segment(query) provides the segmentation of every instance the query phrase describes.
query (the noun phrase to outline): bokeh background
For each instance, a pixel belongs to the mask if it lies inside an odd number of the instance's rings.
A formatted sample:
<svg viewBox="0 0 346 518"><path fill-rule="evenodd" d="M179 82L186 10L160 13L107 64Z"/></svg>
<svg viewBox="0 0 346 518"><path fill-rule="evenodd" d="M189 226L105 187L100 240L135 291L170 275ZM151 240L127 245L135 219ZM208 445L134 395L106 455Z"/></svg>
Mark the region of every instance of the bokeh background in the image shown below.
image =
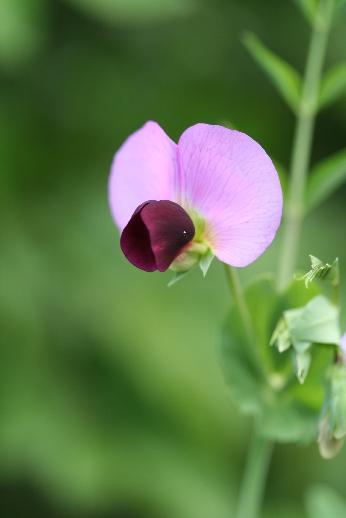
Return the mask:
<svg viewBox="0 0 346 518"><path fill-rule="evenodd" d="M219 330L230 302L221 266L215 262L205 281L197 271L172 288L165 287L171 274L146 274L131 267L122 257L107 205L107 179L112 156L125 137L149 119L157 120L174 140L191 123L228 121L255 137L278 161L288 165L294 120L284 104L248 56L240 40L243 30L252 30L301 70L304 64L309 28L292 1L208 0L0 0L0 462L1 516L5 518L49 517L74 518L224 518L232 516L251 424L237 413L229 397L217 360ZM316 483L324 483L345 496L346 448L334 461L321 461L315 445L279 445L275 448L263 513L267 517L305 517L305 492ZM308 218L301 247L300 266L306 266L309 252L331 261L337 254L346 275L345 188ZM346 98L319 115L313 154L313 162L346 146ZM329 65L345 57L346 14L338 18L332 35L328 57ZM277 268L280 238L256 264L242 273L245 282L255 273Z"/></svg>

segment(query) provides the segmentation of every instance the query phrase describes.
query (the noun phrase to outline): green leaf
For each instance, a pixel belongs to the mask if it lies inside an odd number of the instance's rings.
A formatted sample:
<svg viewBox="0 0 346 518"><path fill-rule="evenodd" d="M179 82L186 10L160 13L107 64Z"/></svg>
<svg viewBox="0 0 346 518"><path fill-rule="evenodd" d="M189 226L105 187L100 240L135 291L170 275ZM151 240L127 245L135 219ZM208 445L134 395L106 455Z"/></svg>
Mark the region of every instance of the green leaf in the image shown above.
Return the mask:
<svg viewBox="0 0 346 518"><path fill-rule="evenodd" d="M304 307L291 309L284 311L283 316L279 321L275 329L271 339L271 344L276 346L279 352L282 353L292 346L295 351L295 366L297 378L303 384L308 373L311 361L311 347L313 343L320 344L331 344L338 345L340 340L339 317L339 309L334 305L324 296L318 295L308 302Z"/></svg>
<svg viewBox="0 0 346 518"><path fill-rule="evenodd" d="M299 382L303 384L308 373L311 362L311 353L307 351L303 351L301 352L297 352L296 357L296 372Z"/></svg>
<svg viewBox="0 0 346 518"><path fill-rule="evenodd" d="M343 445L346 435L346 365L342 362L333 364L329 370L328 375L328 382L327 391L323 408L320 425L318 443L321 456L327 459L335 457L339 452Z"/></svg>
<svg viewBox="0 0 346 518"><path fill-rule="evenodd" d="M316 0L295 0L297 4L308 21L313 25L314 23L315 17L317 10L317 4Z"/></svg>
<svg viewBox="0 0 346 518"><path fill-rule="evenodd" d="M338 439L330 433L328 420L329 419L325 418L320 425L320 432L318 438L318 442L319 452L322 458L329 460L335 458L339 454L342 449L344 445L344 439Z"/></svg>
<svg viewBox="0 0 346 518"><path fill-rule="evenodd" d="M286 322L284 318L281 318L278 323L271 338L270 343L271 346L275 345L280 353L284 352L292 346L288 327Z"/></svg>
<svg viewBox="0 0 346 518"><path fill-rule="evenodd" d="M259 66L263 69L278 91L295 113L299 106L301 90L301 78L296 70L284 60L266 47L264 45L257 36L251 33L246 33L243 38L243 42L250 53Z"/></svg>
<svg viewBox="0 0 346 518"><path fill-rule="evenodd" d="M189 270L187 271L179 272L175 272L173 276L170 280L167 285L167 287L171 287L184 278L189 272Z"/></svg>
<svg viewBox="0 0 346 518"><path fill-rule="evenodd" d="M311 487L306 495L306 505L309 518L345 518L346 514L346 500L339 495L334 490L322 485Z"/></svg>
<svg viewBox="0 0 346 518"><path fill-rule="evenodd" d="M340 341L339 316L339 311L337 307L329 301L326 297L319 295L311 300L303 309L299 315L295 315L295 318L289 321L289 314L293 310L285 312L285 317L289 324L289 328L294 347L300 351L298 344L308 342L322 344L333 344L338 345Z"/></svg>
<svg viewBox="0 0 346 518"><path fill-rule="evenodd" d="M284 311L283 318L279 320L271 339L271 344L276 344L279 348L278 344L280 340L284 340L280 348L281 352L287 350L290 346L285 342L289 341L299 354L306 351L312 343L323 344L330 344L339 345L340 339L339 316L339 312L338 308L322 295L318 295L311 300L302 308L295 308Z"/></svg>
<svg viewBox="0 0 346 518"><path fill-rule="evenodd" d="M237 308L233 308L229 316L223 329L221 344L221 354L220 359L225 378L230 387L232 398L240 410L245 414L256 414L260 411L261 405L261 400L259 388L261 381L251 359L246 352L246 339L241 324L241 319L238 313Z"/></svg>
<svg viewBox="0 0 346 518"><path fill-rule="evenodd" d="M324 201L346 181L346 148L336 154L329 157L315 166L312 171L308 182L306 198L306 212L308 212L319 206Z"/></svg>
<svg viewBox="0 0 346 518"><path fill-rule="evenodd" d="M336 65L328 71L326 73L322 80L319 99L319 106L324 107L330 104L338 99L342 95L346 94L346 62L344 62Z"/></svg>
<svg viewBox="0 0 346 518"><path fill-rule="evenodd" d="M318 417L316 413L309 411L305 408L295 404L289 399L282 398L274 405L267 405L261 417L260 424L261 433L270 440L283 443L299 441L307 442L315 438L318 420Z"/></svg>
<svg viewBox="0 0 346 518"><path fill-rule="evenodd" d="M334 364L331 370L330 376L331 382L330 405L330 413L331 429L333 436L337 439L343 439L346 435L346 369L344 364Z"/></svg>
<svg viewBox="0 0 346 518"><path fill-rule="evenodd" d="M315 287L307 291L303 283L294 283L285 294L278 294L272 277L263 277L246 289L245 296L252 322L256 342L252 345L254 353L250 352L237 308L233 306L223 329L221 348L221 364L234 402L242 412L256 417L260 433L270 439L283 442L298 441L308 441L317 437L320 410L324 399L325 372L330 364L331 355L329 348L322 348L314 353L312 358L309 377L302 386L295 378L294 366L290 354L279 354L275 348L268 346L276 323L285 310L292 310L295 305L304 305L316 294ZM257 361L262 365L259 371Z"/></svg>
<svg viewBox="0 0 346 518"><path fill-rule="evenodd" d="M331 432L330 427L329 416L326 414L320 422L319 428L318 443L319 452L322 458L327 459L331 459L335 457L339 453L342 448L344 443L343 439L336 439Z"/></svg>
<svg viewBox="0 0 346 518"><path fill-rule="evenodd" d="M334 359L334 349L330 347L318 346L314 346L311 350L311 362L308 374L303 384L298 382L291 389L290 394L295 400L299 400L305 407L312 409L316 412L316 428L320 418L321 410L326 397L326 382L328 370ZM316 437L317 435L317 427L316 429Z"/></svg>
<svg viewBox="0 0 346 518"><path fill-rule="evenodd" d="M339 262L337 257L332 264L325 263L316 257L310 254L311 268L305 275L297 279L304 280L306 288L309 288L310 284L317 278L326 279L330 282L333 287L339 287L340 279Z"/></svg>
<svg viewBox="0 0 346 518"><path fill-rule="evenodd" d="M257 415L261 414L264 400L266 400L271 389L264 378L256 362L259 357L264 371L270 367L270 356L268 323L276 304L277 295L273 278L262 278L250 286L246 291L245 296L251 316L257 344L250 344L254 348L254 354L249 354L249 348L237 306L233 306L223 329L221 344L221 364L226 380L230 387L232 397L235 403L243 413Z"/></svg>
<svg viewBox="0 0 346 518"><path fill-rule="evenodd" d="M210 249L206 254L203 255L198 263L203 275L203 277L205 277L209 269L214 258L214 255Z"/></svg>

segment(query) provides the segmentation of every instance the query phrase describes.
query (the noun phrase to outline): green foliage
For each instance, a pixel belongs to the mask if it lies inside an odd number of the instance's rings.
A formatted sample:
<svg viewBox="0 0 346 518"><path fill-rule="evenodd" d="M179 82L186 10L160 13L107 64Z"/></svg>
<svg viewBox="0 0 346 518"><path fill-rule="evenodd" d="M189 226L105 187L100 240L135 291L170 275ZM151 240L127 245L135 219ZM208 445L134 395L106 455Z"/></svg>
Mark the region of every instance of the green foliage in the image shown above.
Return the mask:
<svg viewBox="0 0 346 518"><path fill-rule="evenodd" d="M306 213L316 208L344 183L346 179L346 150L343 150L327 158L315 166L312 171L308 182L306 196Z"/></svg>
<svg viewBox="0 0 346 518"><path fill-rule="evenodd" d="M245 33L243 40L246 47L258 65L262 68L278 91L294 112L297 111L300 102L301 86L301 79L297 71L290 65L280 57L266 47L254 33Z"/></svg>
<svg viewBox="0 0 346 518"><path fill-rule="evenodd" d="M295 359L296 373L300 384L304 382L310 366L311 360L311 348L314 343L338 346L340 341L339 316L339 312L338 308L322 295L318 295L309 301L304 307L291 309L284 311L283 316L275 330L270 344L277 345L279 352L284 352L292 346L295 353Z"/></svg>
<svg viewBox="0 0 346 518"><path fill-rule="evenodd" d="M301 10L308 21L313 25L318 5L316 0L295 0L297 5Z"/></svg>
<svg viewBox="0 0 346 518"><path fill-rule="evenodd" d="M322 108L338 100L339 97L346 94L346 62L343 62L336 65L328 71L325 75L322 80L319 99L319 106Z"/></svg>
<svg viewBox="0 0 346 518"><path fill-rule="evenodd" d="M0 64L8 68L15 66L29 59L40 49L45 37L45 30L46 4L44 0L1 0L0 5Z"/></svg>
<svg viewBox="0 0 346 518"><path fill-rule="evenodd" d="M191 11L196 3L192 0L101 0L69 0L69 2L81 9L90 15L98 17L108 23L135 22L142 22L155 21L175 16L180 16Z"/></svg>
<svg viewBox="0 0 346 518"><path fill-rule="evenodd" d="M214 258L214 255L210 249L207 253L202 256L198 264L198 265L202 272L204 278L208 272Z"/></svg>
<svg viewBox="0 0 346 518"><path fill-rule="evenodd" d="M343 446L344 440L334 437L332 431L331 433L330 417L327 413L320 421L319 427L318 444L320 454L322 458L327 459L331 459L335 457L341 450Z"/></svg>
<svg viewBox="0 0 346 518"><path fill-rule="evenodd" d="M306 288L308 288L315 279L323 279L329 281L333 287L337 288L339 287L340 279L339 262L337 257L332 264L325 263L316 257L310 254L311 269L304 275L299 279L304 281Z"/></svg>
<svg viewBox="0 0 346 518"><path fill-rule="evenodd" d="M223 304L205 304L205 312L195 298L201 275L184 291L166 289L160 276L146 279L125 265L118 251L116 231L110 223L102 184L90 183L76 203L76 195L54 194L63 214L58 222L53 213L41 220L41 207L32 206L30 221L19 222L12 211L11 218L6 217L8 233L1 232L3 246L0 269L1 372L0 381L0 451L2 477L13 476L34 472L38 485L77 516L101 516L105 507L117 508L117 502L139 502L144 494L149 516L166 515L180 518L209 518L211 507L218 518L224 518L230 514L229 489L219 467L232 437L232 417L221 393L222 387L209 338ZM39 246L28 230L31 224L47 237ZM49 230L53 224L61 237L69 230L62 240L49 238ZM149 466L159 478L160 484L154 484L147 475ZM206 430L205 419L213 423L212 429ZM209 455L217 469L210 470ZM90 251L90 240L94 240L95 247ZM94 194L85 200L85 191ZM80 218L74 218L77 205ZM223 469L229 468L228 458ZM136 313L134 326L133 307Z"/></svg>
<svg viewBox="0 0 346 518"><path fill-rule="evenodd" d="M337 7L344 7L346 4L346 0L336 0L336 3Z"/></svg>
<svg viewBox="0 0 346 518"><path fill-rule="evenodd" d="M178 272L174 272L173 276L172 277L167 284L167 287L171 287L182 280L187 274L188 276L189 271L188 270L186 271Z"/></svg>
<svg viewBox="0 0 346 518"><path fill-rule="evenodd" d="M330 369L328 373L328 387L326 397L323 408L323 413L320 425L319 441L319 447L321 455L326 458L333 458L339 451L343 445L346 434L346 367L344 363L344 357L340 355L338 363L335 363Z"/></svg>
<svg viewBox="0 0 346 518"><path fill-rule="evenodd" d="M330 414L331 429L333 436L337 439L343 439L346 435L346 367L341 363L333 366L329 375L331 384L330 395Z"/></svg>
<svg viewBox="0 0 346 518"><path fill-rule="evenodd" d="M324 333L323 339L329 342L335 338L335 314L327 301L321 296L316 297L316 288L307 291L303 283L295 283L283 294L277 294L272 278L262 278L246 290L246 300L250 310L256 343L249 346L246 341L237 308L233 307L224 328L221 352L221 363L234 400L242 412L256 416L262 434L278 441L307 441L317 436L319 415L324 397L324 382L326 371L331 362L332 350L327 348L318 348L307 360L311 365L309 375L302 386L295 378L291 350L281 354L269 345L272 334L283 310L294 312L297 305L305 308L299 311L299 319L294 321L290 329L298 352L300 369L306 369L306 358L304 358L304 341L320 339L320 332ZM326 311L330 317L326 331L320 323L314 323L310 317L325 315ZM260 361L263 368L260 373L256 364Z"/></svg>
<svg viewBox="0 0 346 518"><path fill-rule="evenodd" d="M309 518L345 518L346 514L346 500L339 495L333 490L327 486L320 485L310 488L306 495L306 505Z"/></svg>
<svg viewBox="0 0 346 518"><path fill-rule="evenodd" d="M318 295L311 300L302 308L298 310L289 310L284 313L288 326L293 346L298 350L303 350L308 342L326 344L333 344L338 345L340 340L339 317L339 310L334 304L330 303L328 299L322 295Z"/></svg>
<svg viewBox="0 0 346 518"><path fill-rule="evenodd" d="M170 266L170 270L174 272L174 275L168 284L168 288L184 278L186 274L197 266L201 271L204 278L207 274L214 258L213 252L205 244L195 241L188 250L176 258ZM194 228L198 228L196 224Z"/></svg>
<svg viewBox="0 0 346 518"><path fill-rule="evenodd" d="M303 350L299 351L300 350L296 351L296 374L298 379L300 383L304 383L304 382L309 370L311 362L311 354L309 350Z"/></svg>
<svg viewBox="0 0 346 518"><path fill-rule="evenodd" d="M318 7L318 0L295 0L295 1L297 5L301 10L304 15L310 24L313 26L315 22L315 19ZM335 7L337 8L341 7L345 5L345 0L333 0L335 3Z"/></svg>

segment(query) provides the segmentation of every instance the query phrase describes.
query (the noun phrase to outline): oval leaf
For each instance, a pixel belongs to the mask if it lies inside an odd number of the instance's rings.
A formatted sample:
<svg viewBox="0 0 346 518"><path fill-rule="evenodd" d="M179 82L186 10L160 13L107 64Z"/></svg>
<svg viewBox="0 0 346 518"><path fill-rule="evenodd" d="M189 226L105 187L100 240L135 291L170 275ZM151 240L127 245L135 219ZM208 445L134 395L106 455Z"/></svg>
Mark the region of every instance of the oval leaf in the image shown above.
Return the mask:
<svg viewBox="0 0 346 518"><path fill-rule="evenodd" d="M345 149L319 163L313 169L308 183L306 199L306 211L308 212L320 205L324 201L346 180L346 149Z"/></svg>
<svg viewBox="0 0 346 518"><path fill-rule="evenodd" d="M247 49L254 59L265 72L281 95L295 113L296 112L300 101L301 85L301 78L296 70L284 60L266 47L264 45L257 36L251 33L246 33L243 38L243 41Z"/></svg>
<svg viewBox="0 0 346 518"><path fill-rule="evenodd" d="M335 101L341 96L346 93L346 63L340 63L329 70L325 75L322 81L319 99L319 106L324 107L330 104Z"/></svg>

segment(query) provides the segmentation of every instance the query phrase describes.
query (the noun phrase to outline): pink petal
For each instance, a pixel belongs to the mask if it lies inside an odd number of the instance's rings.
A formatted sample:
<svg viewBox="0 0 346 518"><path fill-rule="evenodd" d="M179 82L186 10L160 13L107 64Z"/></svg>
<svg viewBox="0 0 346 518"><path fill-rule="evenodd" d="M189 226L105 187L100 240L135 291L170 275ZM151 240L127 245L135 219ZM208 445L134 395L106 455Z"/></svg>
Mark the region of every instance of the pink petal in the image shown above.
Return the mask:
<svg viewBox="0 0 346 518"><path fill-rule="evenodd" d="M177 155L177 146L166 134L156 122L149 121L126 140L115 155L113 160L109 182L109 201L113 217L121 230L125 227L137 207L146 200L159 199L173 200L175 196L176 169Z"/></svg>
<svg viewBox="0 0 346 518"><path fill-rule="evenodd" d="M198 124L186 130L179 140L178 149L180 168L180 181L185 207L195 209L205 218L207 225L207 237L216 256L222 261L237 267L246 266L263 253L273 240L281 220L282 212L282 192L278 176L271 160L259 144L243 133L218 126Z"/></svg>

